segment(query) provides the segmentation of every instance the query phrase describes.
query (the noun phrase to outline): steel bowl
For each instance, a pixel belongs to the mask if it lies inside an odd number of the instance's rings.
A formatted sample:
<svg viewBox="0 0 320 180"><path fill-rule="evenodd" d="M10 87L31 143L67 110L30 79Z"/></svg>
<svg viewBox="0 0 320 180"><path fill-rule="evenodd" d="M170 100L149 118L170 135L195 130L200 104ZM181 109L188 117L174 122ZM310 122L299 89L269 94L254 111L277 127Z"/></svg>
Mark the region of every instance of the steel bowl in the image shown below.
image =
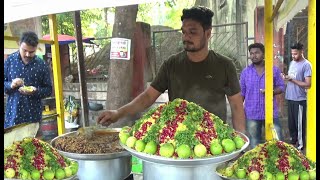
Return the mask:
<svg viewBox="0 0 320 180"><path fill-rule="evenodd" d="M249 144L249 140L247 136L242 133L238 132L237 133L244 137L246 142L242 148L230 153L206 158L184 159L177 159L162 157L163 156L152 155L136 151L121 143L119 144L128 151L134 156L140 158L143 162L143 179L146 180L163 180L161 179L172 180L180 179L189 180L197 179L206 180L219 179L214 170L218 165L222 163L238 157L241 152L247 148Z"/></svg>
<svg viewBox="0 0 320 180"><path fill-rule="evenodd" d="M89 110L96 111L102 110L103 109L103 105L98 103L90 102L88 104Z"/></svg>
<svg viewBox="0 0 320 180"><path fill-rule="evenodd" d="M106 180L104 179L113 180L121 180L127 177L131 172L131 156L129 152L125 151L112 153L102 154L84 154L72 153L63 151L56 149L59 153L69 158L77 161L79 165L79 169L77 175L80 180L87 180L91 179L98 180ZM55 147L56 140L62 137L67 136L75 136L78 132L70 132L54 138L51 142L52 147ZM118 128L106 128L105 131L115 132L114 131L118 132L122 129Z"/></svg>
<svg viewBox="0 0 320 180"><path fill-rule="evenodd" d="M242 179L230 177L225 176L219 173L218 170L221 169L225 168L230 164L234 162L232 161L227 161L229 162L224 162L215 167L214 171L221 179L226 180L244 180L247 178L243 179Z"/></svg>

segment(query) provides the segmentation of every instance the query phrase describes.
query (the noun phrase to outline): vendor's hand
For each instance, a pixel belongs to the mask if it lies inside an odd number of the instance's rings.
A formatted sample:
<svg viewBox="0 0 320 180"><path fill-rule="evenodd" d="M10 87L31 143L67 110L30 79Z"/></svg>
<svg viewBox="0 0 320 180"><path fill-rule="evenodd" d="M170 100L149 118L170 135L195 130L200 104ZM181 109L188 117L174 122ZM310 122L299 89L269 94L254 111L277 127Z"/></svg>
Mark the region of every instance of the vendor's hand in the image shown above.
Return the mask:
<svg viewBox="0 0 320 180"><path fill-rule="evenodd" d="M104 126L108 126L113 123L117 121L119 117L119 114L117 110L107 110L103 112L99 115L99 116L97 120L97 123L102 125Z"/></svg>
<svg viewBox="0 0 320 180"><path fill-rule="evenodd" d="M16 78L12 80L11 87L13 89L24 85L24 82L22 78Z"/></svg>

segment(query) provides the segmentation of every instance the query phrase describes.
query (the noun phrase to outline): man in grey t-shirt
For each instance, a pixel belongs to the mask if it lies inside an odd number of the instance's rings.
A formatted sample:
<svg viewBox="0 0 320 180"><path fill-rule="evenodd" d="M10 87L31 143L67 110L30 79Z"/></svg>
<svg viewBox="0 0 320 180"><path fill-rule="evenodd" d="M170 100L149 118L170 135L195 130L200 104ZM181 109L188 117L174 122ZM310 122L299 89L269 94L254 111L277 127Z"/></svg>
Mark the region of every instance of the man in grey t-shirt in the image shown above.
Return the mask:
<svg viewBox="0 0 320 180"><path fill-rule="evenodd" d="M288 124L291 140L291 144L296 145L298 149L302 150L305 146L306 124L306 100L307 92L306 90L310 88L311 84L311 74L312 70L311 68L311 64L308 60L304 58L303 53L303 46L301 43L297 43L290 47L293 61L290 64L289 68L288 75L283 75L283 77L287 82L285 98L288 102Z"/></svg>

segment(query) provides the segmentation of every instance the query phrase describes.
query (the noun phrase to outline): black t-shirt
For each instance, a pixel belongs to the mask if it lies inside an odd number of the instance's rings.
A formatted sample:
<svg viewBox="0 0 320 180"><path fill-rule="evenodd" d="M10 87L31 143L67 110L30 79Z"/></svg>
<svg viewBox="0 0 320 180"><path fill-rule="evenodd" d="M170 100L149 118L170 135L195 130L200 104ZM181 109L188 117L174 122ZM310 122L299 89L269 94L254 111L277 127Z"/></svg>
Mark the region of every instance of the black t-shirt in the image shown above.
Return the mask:
<svg viewBox="0 0 320 180"><path fill-rule="evenodd" d="M181 98L199 105L210 112L220 117L224 121L226 121L226 100L225 95L230 96L240 92L240 87L238 78L236 73L236 69L231 59L227 57L214 52L211 49L206 59L200 62L193 62L188 59L186 51L183 51L170 57L162 65L155 79L150 85L161 93L168 89L169 100L171 101L177 98Z"/></svg>

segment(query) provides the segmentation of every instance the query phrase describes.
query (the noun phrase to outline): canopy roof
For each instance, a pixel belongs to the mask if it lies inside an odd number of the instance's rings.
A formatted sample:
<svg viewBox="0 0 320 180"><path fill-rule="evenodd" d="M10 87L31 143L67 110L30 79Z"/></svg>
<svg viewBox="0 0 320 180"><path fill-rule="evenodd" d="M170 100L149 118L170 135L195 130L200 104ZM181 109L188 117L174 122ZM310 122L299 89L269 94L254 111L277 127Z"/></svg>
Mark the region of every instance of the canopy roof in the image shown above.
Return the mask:
<svg viewBox="0 0 320 180"><path fill-rule="evenodd" d="M58 41L60 45L62 45L66 44L73 43L76 41L76 38L72 36L63 34L58 34ZM94 43L90 41L96 39L92 37L83 37L83 41L84 43L88 43L92 44ZM51 40L50 37L50 35L48 34L46 35L45 35L41 38L44 40Z"/></svg>
<svg viewBox="0 0 320 180"><path fill-rule="evenodd" d="M128 5L139 4L154 2L161 2L165 0L80 0L82 1L76 0L4 0L4 23L14 22L15 21L35 17L52 14L57 14L65 12L69 12L73 11L90 9L97 8L102 8Z"/></svg>

